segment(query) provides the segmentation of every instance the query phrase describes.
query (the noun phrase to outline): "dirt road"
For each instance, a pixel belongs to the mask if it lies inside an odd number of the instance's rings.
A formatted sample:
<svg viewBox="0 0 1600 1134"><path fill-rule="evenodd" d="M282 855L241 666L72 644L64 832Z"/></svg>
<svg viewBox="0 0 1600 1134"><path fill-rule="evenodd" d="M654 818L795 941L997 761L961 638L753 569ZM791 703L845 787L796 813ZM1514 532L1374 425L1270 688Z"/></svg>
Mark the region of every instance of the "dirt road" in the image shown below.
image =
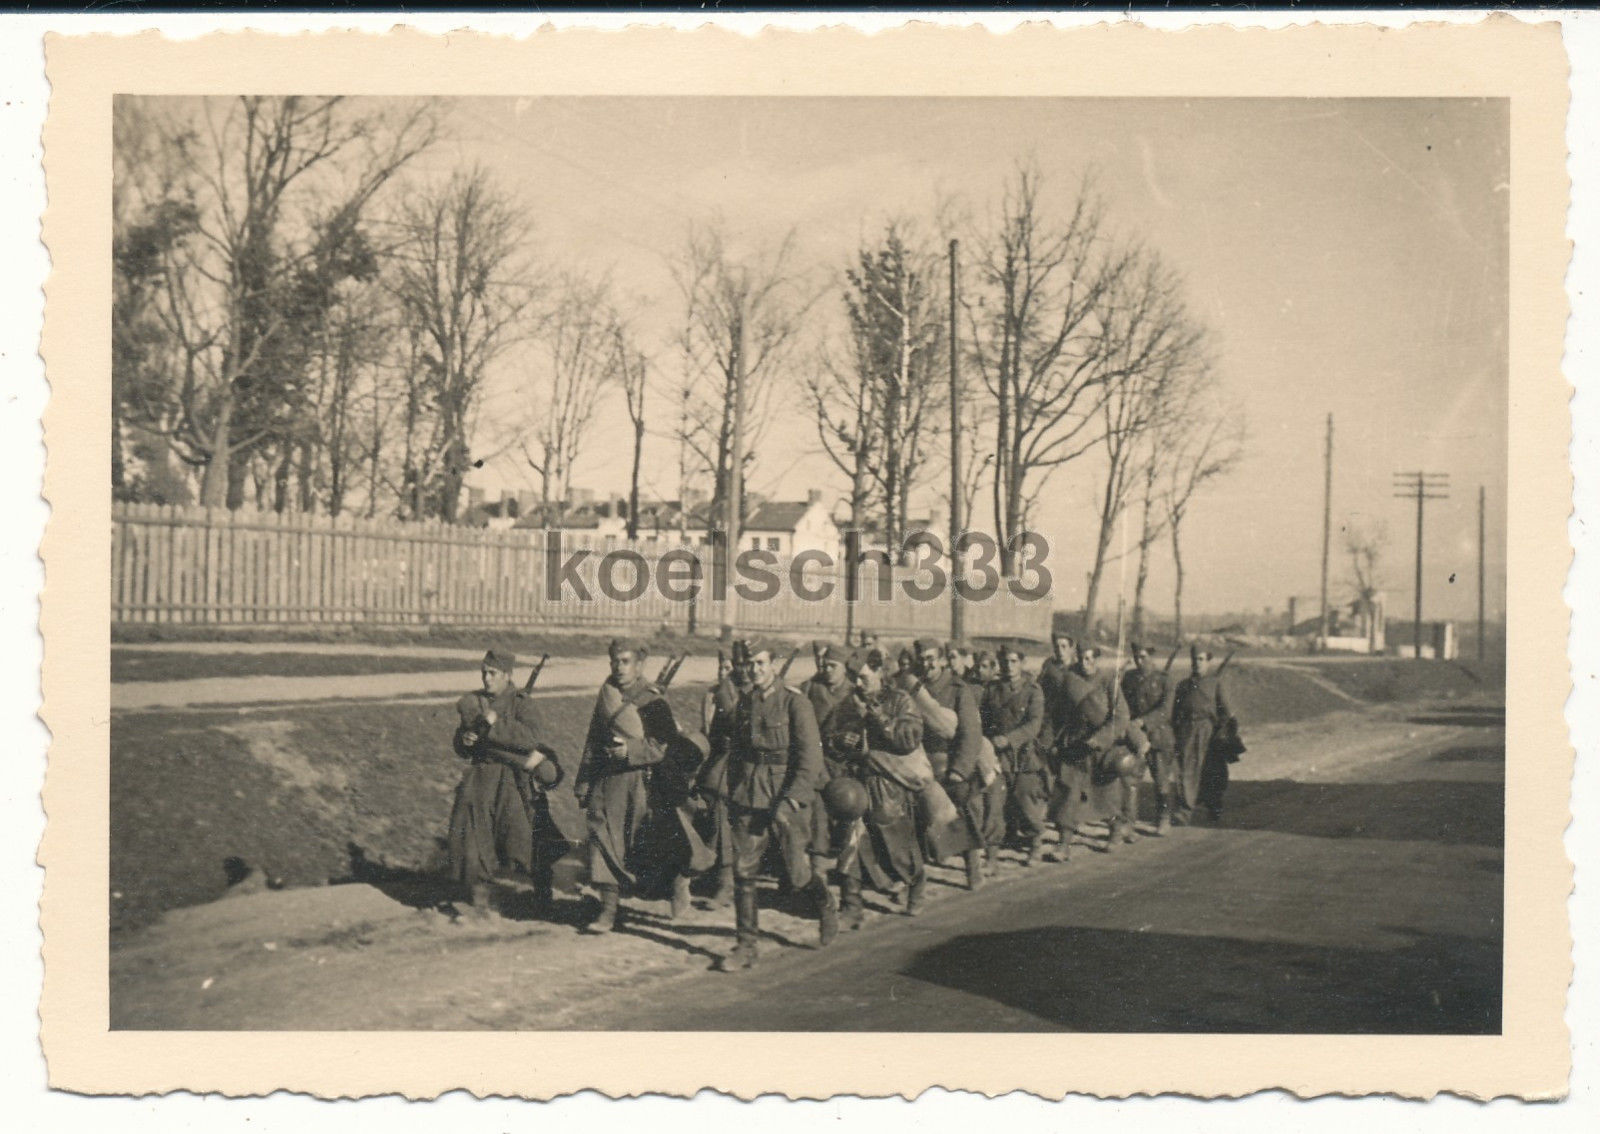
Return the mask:
<svg viewBox="0 0 1600 1134"><path fill-rule="evenodd" d="M1413 706L1346 712L1255 731L1220 827L1182 829L1105 855L1087 847L1070 865L1025 869L1008 859L999 880L975 895L958 888L954 870L934 870L929 908L914 921L880 898L865 927L822 951L814 947L814 924L768 894L761 967L737 976L707 971L732 942L731 914L703 909L674 924L660 905L636 907L630 930L605 939L578 935L576 903L559 923L505 919L475 925L410 905L405 885L352 885L249 895L182 910L113 944L112 1027L218 1029L695 1029L1477 1032L1498 1030L1503 851L1503 716L1498 708L1455 705L1431 711Z"/></svg>

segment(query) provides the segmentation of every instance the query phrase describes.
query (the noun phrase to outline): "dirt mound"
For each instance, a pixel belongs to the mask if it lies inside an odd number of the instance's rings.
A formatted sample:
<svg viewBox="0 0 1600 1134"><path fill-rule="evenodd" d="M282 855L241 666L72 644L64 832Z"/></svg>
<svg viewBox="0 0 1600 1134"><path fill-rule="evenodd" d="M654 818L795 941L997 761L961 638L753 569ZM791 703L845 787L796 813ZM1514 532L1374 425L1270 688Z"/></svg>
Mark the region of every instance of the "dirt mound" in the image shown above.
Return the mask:
<svg viewBox="0 0 1600 1134"><path fill-rule="evenodd" d="M1291 723L1351 708L1351 701L1307 674L1289 666L1252 664L1236 661L1229 665L1223 676L1224 695L1230 707L1246 729L1253 725L1273 723ZM1188 670L1186 664L1174 668L1174 678Z"/></svg>
<svg viewBox="0 0 1600 1134"><path fill-rule="evenodd" d="M1385 703L1464 698L1496 700L1504 696L1504 669L1492 663L1440 662L1429 660L1379 658L1356 661L1331 661L1306 663L1319 677L1354 697L1366 702Z"/></svg>

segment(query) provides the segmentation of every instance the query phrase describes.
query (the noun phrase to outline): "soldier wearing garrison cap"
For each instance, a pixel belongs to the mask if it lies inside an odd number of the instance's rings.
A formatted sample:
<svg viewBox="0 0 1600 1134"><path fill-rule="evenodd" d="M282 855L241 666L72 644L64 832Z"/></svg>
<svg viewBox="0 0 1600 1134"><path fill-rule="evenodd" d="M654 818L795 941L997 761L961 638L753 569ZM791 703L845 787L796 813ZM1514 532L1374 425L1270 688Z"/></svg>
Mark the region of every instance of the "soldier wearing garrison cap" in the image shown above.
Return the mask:
<svg viewBox="0 0 1600 1134"><path fill-rule="evenodd" d="M1022 669L1023 653L1011 645L998 649L999 675L987 685L980 706L984 735L989 738L999 760L1007 792L1005 811L1008 833L1022 843L1026 851L1025 866L1037 862L1044 835L1047 806L1053 783L1051 770L1039 748L1045 715L1043 694L1034 678Z"/></svg>
<svg viewBox="0 0 1600 1134"><path fill-rule="evenodd" d="M1212 670L1213 657L1210 650L1191 645L1191 674L1179 683L1174 695L1171 717L1177 752L1177 787L1173 822L1180 825L1191 822L1195 808L1205 807L1214 819L1220 816L1222 791L1226 786L1226 767L1209 769L1211 782L1207 782L1207 766L1214 733L1219 723L1232 717L1222 690L1220 675Z"/></svg>
<svg viewBox="0 0 1600 1134"><path fill-rule="evenodd" d="M823 877L814 871L810 855L812 808L817 806L816 794L825 774L815 715L805 694L778 681L771 646L746 639L735 644L734 666L743 670L749 684L712 744L725 766L724 791L730 817L735 881L736 947L723 961L725 971L752 968L757 958L758 921L757 884L768 851L775 848L792 889L810 894L816 903L821 944L829 944L838 931L837 909Z"/></svg>
<svg viewBox="0 0 1600 1134"><path fill-rule="evenodd" d="M516 660L512 651L496 648L487 652L480 667L481 690L461 697L456 706L459 722L452 741L455 754L468 763L457 789L449 822L448 844L451 873L476 913L486 916L490 911L490 882L498 871L509 869L532 877L541 906L550 900L550 866L554 857L537 853L549 839L551 819L539 796L562 783L563 772L550 750L539 744L539 726L532 702L516 687L513 677Z"/></svg>

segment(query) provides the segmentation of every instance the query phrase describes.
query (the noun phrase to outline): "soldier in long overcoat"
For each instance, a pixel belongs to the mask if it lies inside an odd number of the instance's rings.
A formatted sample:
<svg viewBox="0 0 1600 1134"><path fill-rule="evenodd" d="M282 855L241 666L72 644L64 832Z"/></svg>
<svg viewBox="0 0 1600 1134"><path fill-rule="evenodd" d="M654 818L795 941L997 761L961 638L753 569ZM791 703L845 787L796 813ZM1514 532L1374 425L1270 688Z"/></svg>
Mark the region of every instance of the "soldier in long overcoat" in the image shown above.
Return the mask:
<svg viewBox="0 0 1600 1134"><path fill-rule="evenodd" d="M775 846L792 889L812 894L817 909L821 944L831 943L838 930L837 907L823 877L813 871L810 855L812 808L818 805L816 794L825 772L815 715L805 694L778 681L771 646L745 640L735 644L734 666L744 668L749 683L734 711L713 740L713 752L723 757L723 785L731 822L735 882L736 946L722 966L728 971L753 967L757 957L758 924L757 883L768 851Z"/></svg>
<svg viewBox="0 0 1600 1134"><path fill-rule="evenodd" d="M458 725L452 738L455 755L468 762L456 792L447 831L451 874L477 913L490 913L490 882L497 872L508 869L528 875L533 881L540 906L550 901L550 867L564 848L562 822L568 835L573 833L574 808L569 788L563 790L564 771L551 752L539 744L539 725L532 701L517 688L514 679L515 655L507 649L490 649L480 667L481 690L464 695L457 703Z"/></svg>
<svg viewBox="0 0 1600 1134"><path fill-rule="evenodd" d="M1174 695L1171 720L1177 749L1177 808L1172 821L1179 826L1192 821L1194 809L1206 805L1215 818L1220 809L1220 799L1214 788L1208 799L1203 784L1213 734L1219 721L1232 715L1224 697L1220 676L1211 669L1213 657L1210 651L1191 646L1191 674L1179 683Z"/></svg>
<svg viewBox="0 0 1600 1134"><path fill-rule="evenodd" d="M948 669L946 652L938 641L922 639L916 642L920 683L912 692L913 701L923 719L923 744L936 778L940 780L963 820L958 828L963 837L959 843L930 840L930 858L959 853L963 856L969 890L977 890L982 884L991 826L988 789L997 777L997 767L979 769L984 741L978 697L974 689Z"/></svg>
<svg viewBox="0 0 1600 1134"><path fill-rule="evenodd" d="M1134 665L1122 675L1121 688L1130 718L1141 729L1148 744L1147 762L1153 783L1157 821L1155 833L1163 837L1170 829L1177 787L1176 745L1171 723L1170 692L1170 672L1176 649L1169 656L1165 668L1157 668L1153 650L1147 644L1133 643L1132 650ZM1136 793L1131 807L1137 813Z"/></svg>
<svg viewBox="0 0 1600 1134"><path fill-rule="evenodd" d="M1023 655L1015 648L1007 645L998 651L999 675L986 687L980 707L984 734L991 742L999 759L1007 793L1005 811L1008 837L1015 837L1026 846L1025 866L1037 863L1044 835L1046 815L1052 784L1051 772L1037 744L1044 721L1043 695L1036 681L1022 669Z"/></svg>
<svg viewBox="0 0 1600 1134"><path fill-rule="evenodd" d="M813 644L818 671L802 686L816 718L822 746L824 770L818 782L819 793L834 777L850 774L848 766L829 750L828 743L833 717L840 705L850 697L853 687L847 668L849 651L838 645L820 641ZM810 850L814 869L825 877L832 869L849 833L848 824L836 821L820 802L811 809L812 827Z"/></svg>
<svg viewBox="0 0 1600 1134"><path fill-rule="evenodd" d="M724 791L725 755L718 755L713 744L713 755L702 767L697 786L700 804L695 817L695 825L705 843L712 848L714 856L715 887L709 901L713 908L724 908L733 901L734 887L731 825ZM724 723L736 709L740 694L734 665L728 651L719 650L717 680L702 699L702 727L707 738L713 738L726 729Z"/></svg>
<svg viewBox="0 0 1600 1134"><path fill-rule="evenodd" d="M1144 752L1148 745L1140 731L1132 726L1114 676L1099 673L1100 648L1085 644L1079 648L1077 663L1068 671L1051 716L1058 726L1054 742L1060 779L1051 817L1061 831L1060 861L1070 860L1074 839L1086 821L1107 819L1109 823L1106 851L1114 850L1120 842L1132 841L1136 786L1143 773Z"/></svg>
<svg viewBox="0 0 1600 1134"><path fill-rule="evenodd" d="M933 782L931 769L921 745L924 724L908 693L894 687L877 653L858 651L850 660L853 690L831 716L826 748L851 776L866 786L869 809L855 829L850 851L841 855L839 866L846 923L856 928L862 918L862 889L867 885L887 894L906 886L906 914L915 916L923 903L926 875L917 815L919 791Z"/></svg>
<svg viewBox="0 0 1600 1134"><path fill-rule="evenodd" d="M649 771L661 762L678 731L669 705L658 688L642 676L649 651L642 641L617 638L609 646L611 673L598 694L586 737L578 786L587 814L590 880L600 896L601 911L586 928L590 933L609 933L618 926L622 890L634 890L641 883L641 839L649 814Z"/></svg>

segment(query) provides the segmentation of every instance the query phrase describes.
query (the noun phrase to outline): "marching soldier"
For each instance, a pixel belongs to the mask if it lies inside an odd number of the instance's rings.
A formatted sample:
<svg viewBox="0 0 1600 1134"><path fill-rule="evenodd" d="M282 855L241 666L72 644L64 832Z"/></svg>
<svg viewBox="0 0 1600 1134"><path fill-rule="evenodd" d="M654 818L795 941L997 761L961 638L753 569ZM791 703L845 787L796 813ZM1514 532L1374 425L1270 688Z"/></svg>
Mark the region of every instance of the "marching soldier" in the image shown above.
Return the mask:
<svg viewBox="0 0 1600 1134"><path fill-rule="evenodd" d="M974 692L981 695L981 687L976 680L976 675L973 671L973 654L971 648L964 642L950 641L945 644L945 655L949 669L956 678L977 686Z"/></svg>
<svg viewBox="0 0 1600 1134"><path fill-rule="evenodd" d="M1221 814L1221 792L1212 784L1204 784L1206 766L1215 730L1220 722L1232 716L1224 698L1220 678L1211 668L1213 657L1210 651L1191 645L1191 674L1179 684L1175 693L1171 718L1177 753L1177 809L1172 821L1179 826L1191 822L1195 807L1205 806L1214 820ZM1225 766L1221 782L1226 786Z"/></svg>
<svg viewBox="0 0 1600 1134"><path fill-rule="evenodd" d="M555 856L540 854L540 843L550 840L554 820L540 797L563 780L562 771L548 749L538 744L538 724L532 701L516 687L513 677L516 659L510 650L492 649L487 652L480 667L481 691L464 695L456 704L459 721L452 740L455 754L468 763L457 789L449 823L448 845L451 875L465 890L475 914L482 916L492 913L490 883L497 872L508 868L533 878L538 903L544 907L551 899L550 867Z"/></svg>
<svg viewBox="0 0 1600 1134"><path fill-rule="evenodd" d="M918 683L916 650L908 644L897 651L895 672L889 676L890 685L908 693Z"/></svg>
<svg viewBox="0 0 1600 1134"><path fill-rule="evenodd" d="M617 638L609 644L611 675L602 685L590 721L579 779L587 814L590 880L600 894L601 910L585 931L601 935L619 927L621 891L639 884L640 845L649 809L648 784L650 769L661 762L678 731L669 706L660 691L642 675L649 650L640 640Z"/></svg>
<svg viewBox="0 0 1600 1134"><path fill-rule="evenodd" d="M1115 685L1098 672L1100 648L1086 644L1079 649L1077 664L1068 672L1051 718L1059 723L1055 741L1061 780L1053 815L1061 834L1060 862L1070 860L1074 838L1085 819L1108 818L1107 852L1114 850L1119 843L1134 841L1133 820L1138 781L1143 773L1143 757L1149 742L1132 726Z"/></svg>
<svg viewBox="0 0 1600 1134"><path fill-rule="evenodd" d="M1051 638L1051 655L1041 665L1036 679L1044 699L1046 719L1042 734L1047 738L1054 737L1059 730L1061 722L1052 718L1061 700L1062 691L1067 681L1068 673L1076 662L1076 641L1069 635L1060 631L1053 631Z"/></svg>
<svg viewBox="0 0 1600 1134"><path fill-rule="evenodd" d="M725 792L730 815L735 879L736 947L723 964L725 971L753 968L757 958L758 921L757 882L767 850L775 843L792 889L812 894L818 906L820 943L830 944L838 930L837 908L824 878L813 871L809 851L813 807L824 770L815 715L805 695L777 681L771 649L759 643L742 642L735 645L734 665L745 668L749 683L734 712L725 719L714 744L725 756Z"/></svg>
<svg viewBox="0 0 1600 1134"><path fill-rule="evenodd" d="M824 771L818 782L819 791L835 777L851 774L846 762L829 748L829 738L833 733L833 718L840 705L850 698L852 686L847 667L847 651L831 643L819 642L813 644L819 670L803 687L817 721L824 762ZM812 808L811 851L814 869L826 877L848 835L845 825L836 820L822 804Z"/></svg>
<svg viewBox="0 0 1600 1134"><path fill-rule="evenodd" d="M890 685L878 653L859 651L850 660L854 689L831 716L828 748L856 780L866 785L869 806L850 853L840 859L845 924L857 929L863 917L862 889L865 883L888 894L906 885L906 915L916 916L923 902L926 876L917 816L918 792L933 781L921 743L923 732L921 716L906 693Z"/></svg>
<svg viewBox="0 0 1600 1134"><path fill-rule="evenodd" d="M991 743L1000 762L1007 793L1005 813L1008 832L1026 845L1025 865L1031 866L1038 862L1051 786L1051 773L1036 745L1044 719L1043 695L1035 680L1022 669L1023 655L1015 647L1005 646L998 651L999 675L986 687L981 704L982 730Z"/></svg>
<svg viewBox="0 0 1600 1134"><path fill-rule="evenodd" d="M984 740L978 699L973 689L955 675L947 665L945 652L937 641L922 639L916 643L921 681L911 696L923 719L923 743L936 778L944 782L948 794L962 816L969 845L962 848L969 891L981 887L988 844L987 787L980 764Z"/></svg>
<svg viewBox="0 0 1600 1134"><path fill-rule="evenodd" d="M1153 783L1157 815L1156 836L1164 836L1170 829L1176 789L1176 751L1169 704L1171 666L1178 653L1175 647L1162 670L1155 668L1154 651L1147 645L1135 642L1132 646L1134 666L1123 675L1121 681L1122 693L1130 716L1142 731L1149 744L1147 760Z"/></svg>
<svg viewBox="0 0 1600 1134"><path fill-rule="evenodd" d="M712 908L724 908L733 901L734 890L732 836L725 791L725 759L714 751L702 767L697 786L698 807L695 818L695 826L701 838L714 851L715 887L710 899ZM717 682L706 692L702 702L702 717L705 736L713 739L725 730L725 723L738 706L740 673L726 650L719 650Z"/></svg>

